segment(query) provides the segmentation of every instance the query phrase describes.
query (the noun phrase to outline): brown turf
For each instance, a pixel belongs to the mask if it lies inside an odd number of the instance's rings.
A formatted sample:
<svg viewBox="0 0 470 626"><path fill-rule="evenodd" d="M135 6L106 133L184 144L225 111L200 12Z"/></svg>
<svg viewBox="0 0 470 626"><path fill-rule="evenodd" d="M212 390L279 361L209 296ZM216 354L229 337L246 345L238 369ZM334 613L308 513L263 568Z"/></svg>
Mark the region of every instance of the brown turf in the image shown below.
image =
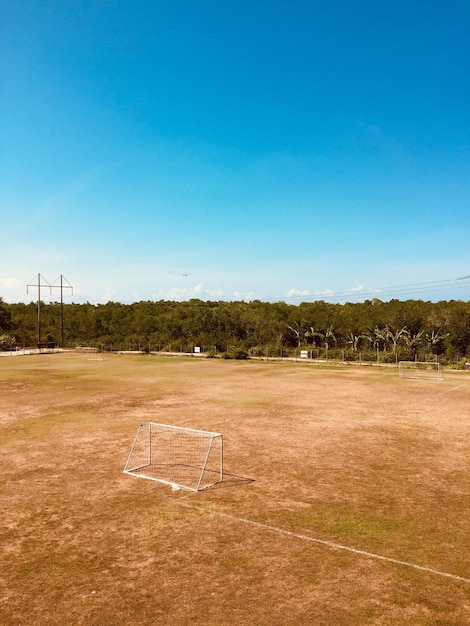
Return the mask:
<svg viewBox="0 0 470 626"><path fill-rule="evenodd" d="M470 374L445 372L445 381L400 380L396 369L346 366L318 368L304 363L243 362L106 355L103 361L72 354L5 357L0 358L0 624L114 626L142 624L208 625L359 625L366 624L445 625L470 623L470 583L457 578L470 579ZM122 474L139 423L153 421L224 433L224 483L200 493L171 490L168 486ZM351 548L435 570L430 572L334 547Z"/></svg>

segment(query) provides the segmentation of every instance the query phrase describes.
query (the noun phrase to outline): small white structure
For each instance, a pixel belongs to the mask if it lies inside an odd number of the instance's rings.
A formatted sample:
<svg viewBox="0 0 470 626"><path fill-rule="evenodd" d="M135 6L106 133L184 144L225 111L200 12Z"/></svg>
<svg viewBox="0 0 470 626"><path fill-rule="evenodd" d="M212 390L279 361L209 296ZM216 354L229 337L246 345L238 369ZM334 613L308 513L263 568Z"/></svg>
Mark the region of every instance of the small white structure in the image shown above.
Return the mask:
<svg viewBox="0 0 470 626"><path fill-rule="evenodd" d="M401 361L400 361L399 364L399 374L400 378L413 378L426 379L443 380L443 376L440 363L436 362Z"/></svg>
<svg viewBox="0 0 470 626"><path fill-rule="evenodd" d="M174 489L181 488L193 491L200 491L223 481L223 434L150 422L140 424L125 467L124 473L168 484Z"/></svg>

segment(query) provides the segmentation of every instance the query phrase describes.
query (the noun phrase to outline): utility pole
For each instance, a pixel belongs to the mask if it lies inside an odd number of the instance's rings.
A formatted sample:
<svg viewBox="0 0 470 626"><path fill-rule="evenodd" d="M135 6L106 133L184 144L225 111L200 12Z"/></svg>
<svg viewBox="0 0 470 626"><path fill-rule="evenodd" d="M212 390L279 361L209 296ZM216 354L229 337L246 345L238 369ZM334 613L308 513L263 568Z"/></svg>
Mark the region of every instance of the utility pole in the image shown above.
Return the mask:
<svg viewBox="0 0 470 626"><path fill-rule="evenodd" d="M61 274L54 282L51 286L51 291L55 288L60 288L60 314L61 336L61 348L65 347L64 346L64 325L63 302L63 289L70 289L73 296L73 287L65 277ZM59 280L59 284L55 284L58 282ZM64 280L66 284L64 286Z"/></svg>
<svg viewBox="0 0 470 626"><path fill-rule="evenodd" d="M52 288L48 281L38 272L37 279L37 283L32 283L27 284L27 292L29 294L28 289L34 287L38 289L37 312L37 338L38 348L41 341L41 324L40 315L41 293L41 286L45 287L49 287L50 293Z"/></svg>

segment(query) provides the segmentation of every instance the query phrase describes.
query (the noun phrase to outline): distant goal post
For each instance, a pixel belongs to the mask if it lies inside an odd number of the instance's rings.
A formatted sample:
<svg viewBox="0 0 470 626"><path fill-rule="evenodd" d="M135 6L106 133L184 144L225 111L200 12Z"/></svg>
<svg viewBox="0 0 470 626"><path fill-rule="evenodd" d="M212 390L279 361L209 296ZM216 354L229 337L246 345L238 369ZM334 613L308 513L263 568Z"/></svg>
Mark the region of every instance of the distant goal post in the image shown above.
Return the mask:
<svg viewBox="0 0 470 626"><path fill-rule="evenodd" d="M139 425L135 438L124 469L124 473L170 485L174 489L185 489L193 491L200 491L221 482L223 478L223 437L221 433L212 432L150 422Z"/></svg>
<svg viewBox="0 0 470 626"><path fill-rule="evenodd" d="M398 365L400 378L430 379L433 380L443 380L443 375L440 363L438 362L401 361L400 360Z"/></svg>

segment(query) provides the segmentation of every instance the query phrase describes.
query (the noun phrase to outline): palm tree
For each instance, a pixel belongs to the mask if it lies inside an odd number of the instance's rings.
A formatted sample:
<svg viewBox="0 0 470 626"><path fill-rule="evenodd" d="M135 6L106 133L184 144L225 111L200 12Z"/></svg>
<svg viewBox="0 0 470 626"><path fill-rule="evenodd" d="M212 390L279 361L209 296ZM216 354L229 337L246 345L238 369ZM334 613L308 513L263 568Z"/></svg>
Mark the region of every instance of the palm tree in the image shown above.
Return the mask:
<svg viewBox="0 0 470 626"><path fill-rule="evenodd" d="M426 333L425 338L426 336L426 342L432 354L438 353L438 345L451 333L445 332L441 332L441 330L432 329L431 333Z"/></svg>
<svg viewBox="0 0 470 626"><path fill-rule="evenodd" d="M330 341L330 340L334 342L335 348L337 345L337 341L336 336L334 332L333 327L331 324L325 331L324 337L325 337L327 347Z"/></svg>
<svg viewBox="0 0 470 626"><path fill-rule="evenodd" d="M300 338L301 331L300 326L296 321L296 328L293 327L286 323L287 328L293 332L295 334L297 343L297 347L300 347L301 343L301 336Z"/></svg>
<svg viewBox="0 0 470 626"><path fill-rule="evenodd" d="M388 346L388 341L389 337L388 332L388 327L381 328L376 325L373 331L368 331L363 335L365 339L371 343L377 355L377 362L379 362L379 349L386 353Z"/></svg>
<svg viewBox="0 0 470 626"><path fill-rule="evenodd" d="M382 328L375 326L374 330L367 333L364 336L373 346L376 351L378 352L380 348L384 351L386 350L387 341L388 341L387 327Z"/></svg>
<svg viewBox="0 0 470 626"><path fill-rule="evenodd" d="M312 339L312 344L316 345L316 343L315 338L319 338L320 340L325 338L325 335L319 331L315 330L314 327L310 327L304 334L305 338L311 337Z"/></svg>
<svg viewBox="0 0 470 626"><path fill-rule="evenodd" d="M350 330L348 333L346 343L355 352L357 352L360 344L360 340L365 337L362 333L357 335L353 333L354 332Z"/></svg>
<svg viewBox="0 0 470 626"><path fill-rule="evenodd" d="M400 342L406 340L406 338L409 333L405 326L398 330L393 331L393 330L387 327L387 335L393 346L393 353L395 356L395 363L398 359L398 346Z"/></svg>
<svg viewBox="0 0 470 626"><path fill-rule="evenodd" d="M423 338L424 330L422 330L414 334L408 333L404 336L405 340L413 355L413 358L416 359L417 357L418 349L422 342Z"/></svg>
<svg viewBox="0 0 470 626"><path fill-rule="evenodd" d="M331 324L330 326L326 328L324 332L316 330L311 326L308 331L305 332L305 337L313 337L311 338L317 337L321 340L325 340L325 346L328 347L333 340L336 348L337 343L337 339Z"/></svg>

